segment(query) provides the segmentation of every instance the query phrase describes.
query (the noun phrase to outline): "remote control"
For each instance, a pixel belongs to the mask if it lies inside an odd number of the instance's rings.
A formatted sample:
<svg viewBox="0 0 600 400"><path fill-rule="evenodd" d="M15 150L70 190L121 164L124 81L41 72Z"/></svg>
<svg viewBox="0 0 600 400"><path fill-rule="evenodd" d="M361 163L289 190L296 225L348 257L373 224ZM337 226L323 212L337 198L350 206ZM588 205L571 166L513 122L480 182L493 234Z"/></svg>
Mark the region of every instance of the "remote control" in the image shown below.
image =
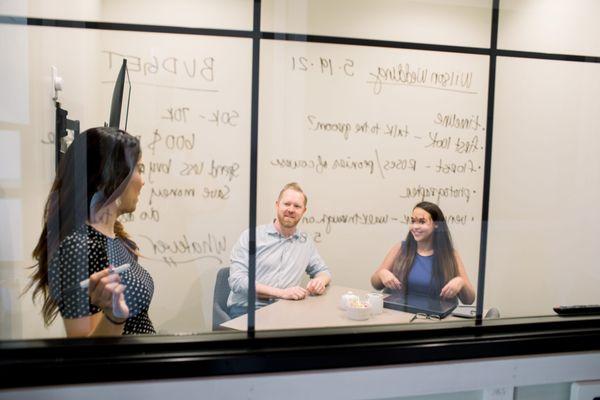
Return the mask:
<svg viewBox="0 0 600 400"><path fill-rule="evenodd" d="M567 305L555 306L553 309L557 314L566 316L575 315L600 315L600 304L590 304L588 305Z"/></svg>

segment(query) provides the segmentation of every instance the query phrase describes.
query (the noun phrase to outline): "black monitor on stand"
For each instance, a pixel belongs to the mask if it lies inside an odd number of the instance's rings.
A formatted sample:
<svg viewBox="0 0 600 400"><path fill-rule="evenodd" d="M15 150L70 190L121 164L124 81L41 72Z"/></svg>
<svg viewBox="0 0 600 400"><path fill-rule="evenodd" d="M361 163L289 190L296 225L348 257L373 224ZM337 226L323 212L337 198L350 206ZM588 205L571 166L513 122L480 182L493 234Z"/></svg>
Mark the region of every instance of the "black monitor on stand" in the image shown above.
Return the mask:
<svg viewBox="0 0 600 400"><path fill-rule="evenodd" d="M128 83L126 108L125 109L125 124L123 129L126 130L127 126L129 103L131 88L127 67L127 60L123 59L122 65L116 80L111 102L109 121L105 126L120 128L121 111L123 106L123 96L125 92L125 81ZM72 131L75 138L80 132L80 122L76 120L67 119L68 111L62 108L60 102L55 101L56 110L55 133L55 168L57 168L62 155L66 150L67 145L65 139L68 135L68 131Z"/></svg>
<svg viewBox="0 0 600 400"><path fill-rule="evenodd" d="M123 59L122 65L116 80L111 103L109 121L108 126L111 127L120 128L120 123L121 113L123 106L123 96L125 92L125 81L128 84L127 97L125 108L125 122L123 130L127 130L128 113L131 88L127 66L127 60Z"/></svg>

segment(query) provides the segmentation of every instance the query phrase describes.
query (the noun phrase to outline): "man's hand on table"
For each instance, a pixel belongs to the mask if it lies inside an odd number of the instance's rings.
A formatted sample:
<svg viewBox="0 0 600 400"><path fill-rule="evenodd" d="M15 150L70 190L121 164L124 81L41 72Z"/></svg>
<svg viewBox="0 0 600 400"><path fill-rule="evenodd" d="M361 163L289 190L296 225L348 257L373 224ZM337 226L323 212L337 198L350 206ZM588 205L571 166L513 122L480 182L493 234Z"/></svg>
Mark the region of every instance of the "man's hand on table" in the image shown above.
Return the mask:
<svg viewBox="0 0 600 400"><path fill-rule="evenodd" d="M314 278L309 281L306 287L306 290L312 295L320 295L324 293L326 288L326 286L322 281L322 280L318 278Z"/></svg>
<svg viewBox="0 0 600 400"><path fill-rule="evenodd" d="M305 298L308 294L309 292L308 290L298 286L288 288L284 289L280 289L280 292L278 297L282 299L295 300L301 300Z"/></svg>

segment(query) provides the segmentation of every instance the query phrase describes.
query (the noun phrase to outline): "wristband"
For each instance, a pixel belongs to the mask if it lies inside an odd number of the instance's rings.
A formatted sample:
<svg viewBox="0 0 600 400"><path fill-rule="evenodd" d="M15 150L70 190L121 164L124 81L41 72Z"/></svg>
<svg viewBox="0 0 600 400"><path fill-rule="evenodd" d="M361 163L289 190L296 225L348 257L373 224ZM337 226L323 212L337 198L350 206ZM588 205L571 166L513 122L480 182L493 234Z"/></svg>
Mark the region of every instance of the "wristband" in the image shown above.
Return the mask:
<svg viewBox="0 0 600 400"><path fill-rule="evenodd" d="M109 317L108 314L107 314L103 312L104 315L108 321L115 325L124 325L127 320L128 319L124 319L123 321L116 321Z"/></svg>

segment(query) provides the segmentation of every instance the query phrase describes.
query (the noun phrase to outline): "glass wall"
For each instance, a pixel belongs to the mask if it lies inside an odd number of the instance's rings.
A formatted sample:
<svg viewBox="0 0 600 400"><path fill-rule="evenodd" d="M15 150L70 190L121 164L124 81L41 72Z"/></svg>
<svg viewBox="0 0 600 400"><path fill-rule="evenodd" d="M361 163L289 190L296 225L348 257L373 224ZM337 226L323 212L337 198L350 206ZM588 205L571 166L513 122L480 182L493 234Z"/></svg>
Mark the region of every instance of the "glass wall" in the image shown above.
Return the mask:
<svg viewBox="0 0 600 400"><path fill-rule="evenodd" d="M8 93L3 98L3 139L2 214L11 222L2 239L2 338L63 337L65 333L60 316L49 328L45 328L40 313L42 301L32 305L31 291L19 296L28 283L29 267L34 264L31 255L41 232L44 206L54 178L55 96L69 119L79 121L81 131L109 123L113 92L123 59L128 60L120 127L138 138L141 151L141 173L144 183L134 212L122 214L119 218L139 248L139 264L152 276L154 288L149 314L158 335L212 331L213 295L216 272L228 264L231 247L240 231L248 227L250 119L252 44L250 39L213 36L1 24L3 51L10 62L3 67ZM121 2L99 2L78 17L105 22L105 15L121 15L113 21L125 21L134 16L135 3L128 12ZM28 6L33 16L57 18L56 10L70 10L70 4L57 2L51 12L45 13L46 4L31 2ZM88 163L88 175L119 173L106 166L99 172ZM137 283L130 275L123 275L123 283L133 292ZM147 8L145 15L168 15L168 9ZM62 90L54 92L52 74L62 79ZM166 23L177 26L182 21L175 13ZM222 4L219 13L230 13L229 4ZM109 264L120 264L123 260L109 258ZM247 29L248 25L237 22L237 29ZM101 154L103 150L90 148L90 152ZM109 184L105 180L99 179L98 185ZM70 131L67 143L74 137ZM77 166L85 170L86 163Z"/></svg>
<svg viewBox="0 0 600 400"><path fill-rule="evenodd" d="M42 234L45 207L54 179L57 106L84 131L108 123L120 67L128 60L120 127L137 139L142 158L125 164L123 177L105 162L97 168L81 161L65 171L99 184L87 188L88 199L101 192L138 248L131 263L153 279L148 315L157 334L197 334L238 330L275 330L373 325L404 329L415 322L451 321L447 328L475 323L475 304L481 304L481 316L508 318L554 315L553 305L599 303L595 289L600 281L592 256L600 218L593 205L600 201L596 132L600 124L597 33L590 18L598 12L595 2L501 1L496 22L492 1L348 1L227 1L179 2L99 1L82 3L58 1L9 1L0 6L1 50L8 61L0 65L5 92L0 109L0 214L7 223L0 241L0 339L65 337L74 323L105 324L109 334L121 334L121 306L105 302L106 310L98 315L85 288L76 294L85 311L70 314L63 303L56 321L45 327L40 299L35 304L26 290L35 262L31 254ZM80 279L124 260L111 254L110 243L130 244L117 229L104 231L91 220L92 203L86 200L87 213L81 224L96 227L106 259L99 268L91 255L75 263ZM108 285L130 304L133 316L137 283L130 269L119 276L126 287ZM49 298L65 303L56 287L52 245L42 253L47 255ZM139 173L144 184L131 209L124 206L128 186ZM255 271L258 310L247 315L249 277ZM383 297L401 288L403 295L379 311ZM406 304L406 291L429 299ZM260 22L253 30L253 7L261 7ZM77 135L70 130L61 147L66 150ZM55 236L56 246L66 245L68 232ZM61 215L76 215L77 209L61 205ZM81 154L105 154L101 145ZM557 25L567 34L555 37ZM299 184L281 192L290 181ZM435 216L438 206L446 219Z"/></svg>

